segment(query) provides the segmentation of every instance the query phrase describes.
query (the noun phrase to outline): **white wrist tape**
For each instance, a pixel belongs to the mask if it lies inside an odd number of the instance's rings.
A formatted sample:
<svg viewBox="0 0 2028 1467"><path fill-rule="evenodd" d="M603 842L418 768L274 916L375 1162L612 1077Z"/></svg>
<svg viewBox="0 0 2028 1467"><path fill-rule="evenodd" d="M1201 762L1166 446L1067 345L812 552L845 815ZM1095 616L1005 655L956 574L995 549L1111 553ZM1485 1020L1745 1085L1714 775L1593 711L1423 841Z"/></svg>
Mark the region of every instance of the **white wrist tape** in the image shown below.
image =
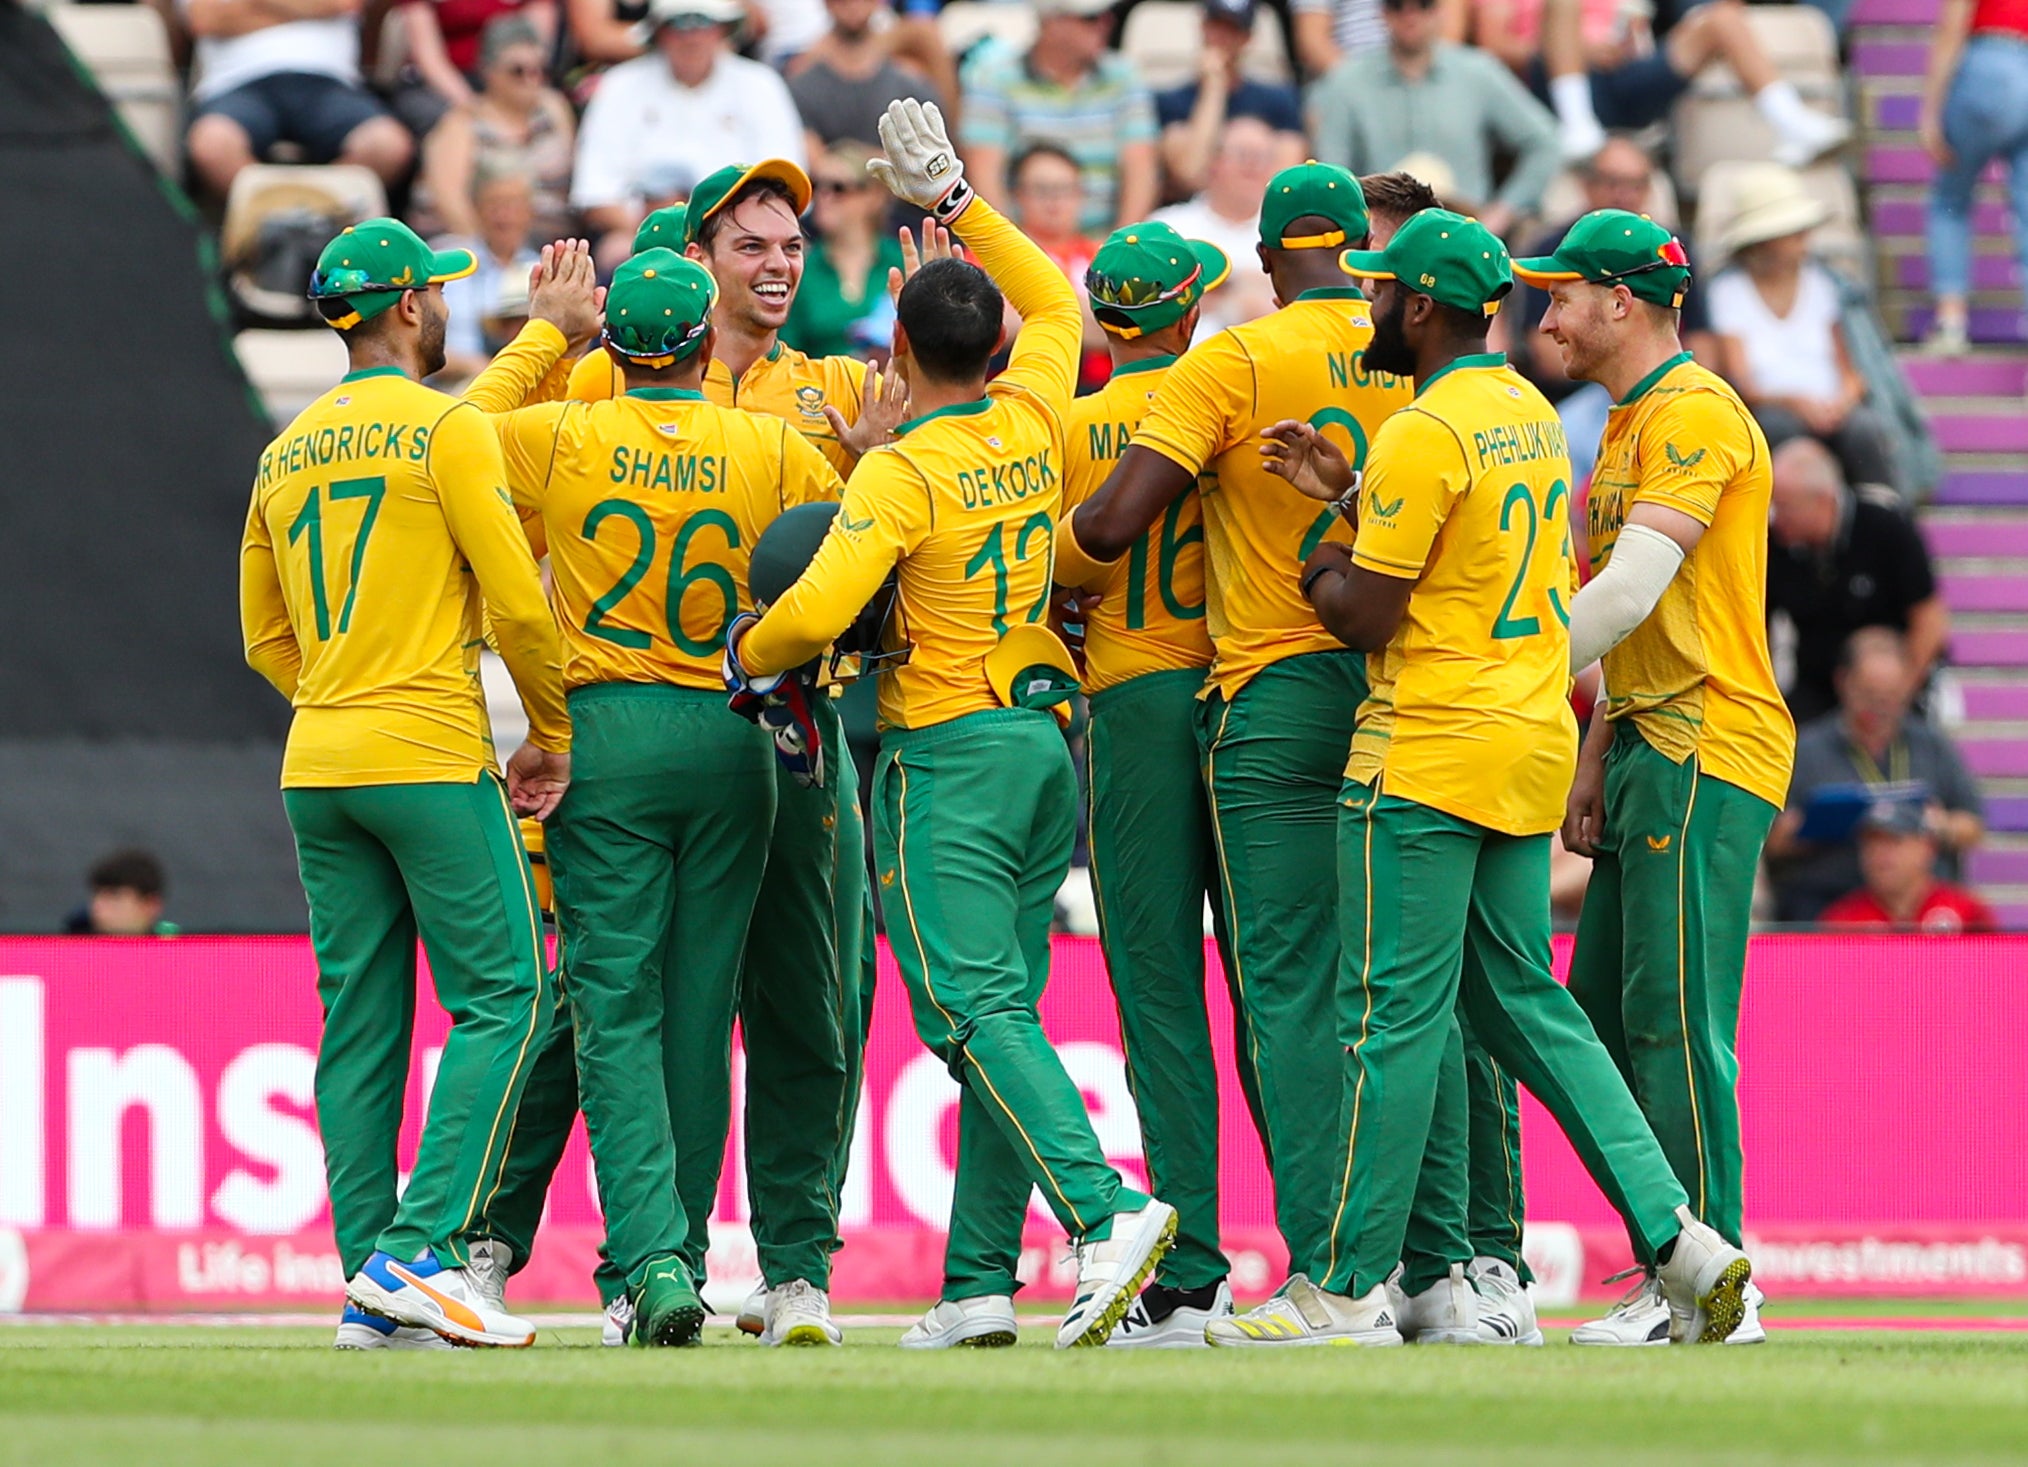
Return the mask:
<svg viewBox="0 0 2028 1467"><path fill-rule="evenodd" d="M1572 603L1570 621L1570 664L1573 675L1605 655L1636 628L1651 613L1681 565L1685 552L1670 536L1643 525L1629 523L1621 529L1606 567L1579 591Z"/></svg>

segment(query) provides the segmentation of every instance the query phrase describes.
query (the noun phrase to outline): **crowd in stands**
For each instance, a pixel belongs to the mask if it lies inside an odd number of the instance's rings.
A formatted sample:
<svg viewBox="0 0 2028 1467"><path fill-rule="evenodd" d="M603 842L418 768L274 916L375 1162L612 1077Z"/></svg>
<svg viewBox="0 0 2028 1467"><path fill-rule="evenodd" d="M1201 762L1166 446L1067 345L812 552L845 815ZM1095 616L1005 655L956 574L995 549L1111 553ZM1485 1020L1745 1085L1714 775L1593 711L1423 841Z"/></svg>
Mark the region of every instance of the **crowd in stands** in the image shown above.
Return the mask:
<svg viewBox="0 0 2028 1467"><path fill-rule="evenodd" d="M723 164L782 156L805 166L815 185L801 289L781 336L809 353L879 356L889 338L898 213L865 174L881 110L898 95L937 99L950 114L969 178L1080 283L1098 240L1117 225L1153 216L1224 248L1236 268L1204 306L1207 333L1275 308L1253 248L1267 178L1307 155L1365 174L1404 170L1529 254L1546 254L1579 213L1614 206L1678 221L1664 156L1672 107L1708 68L1727 67L1773 135L1771 157L1737 174L1724 222L1695 236L1710 255L1684 307L1685 346L1740 389L1776 449L1769 596L1779 660L1803 735L1794 793L1770 843L1773 916L1915 924L1940 902L1973 928L1983 919L1946 886L1981 835L1978 790L1928 712L1950 623L1907 505L1921 491L1879 399L1884 383L1849 338L1855 289L1811 250L1827 209L1797 171L1837 152L1851 133L1845 118L1812 108L1768 56L1741 0L1202 0L1193 76L1155 88L1122 45L1136 0L1004 0L954 28L930 0L620 0L150 0L182 26L193 64L187 177L198 198L218 208L240 169L261 158L364 164L418 229L474 247L482 269L455 286L447 377L472 374L520 324L535 243L572 231L592 237L603 269L623 260L642 221ZM1962 345L1966 211L1977 172L1995 155L2028 166L2028 53L1969 24L1997 0L1948 0L1922 116L1925 142L1948 167L1930 211L1942 346ZM1497 321L1498 342L1559 407L1582 480L1612 404L1602 388L1565 379L1557 350L1537 335L1546 300L1523 286ZM1110 371L1102 336L1088 314L1087 390ZM2028 243L2028 187L2015 197Z"/></svg>

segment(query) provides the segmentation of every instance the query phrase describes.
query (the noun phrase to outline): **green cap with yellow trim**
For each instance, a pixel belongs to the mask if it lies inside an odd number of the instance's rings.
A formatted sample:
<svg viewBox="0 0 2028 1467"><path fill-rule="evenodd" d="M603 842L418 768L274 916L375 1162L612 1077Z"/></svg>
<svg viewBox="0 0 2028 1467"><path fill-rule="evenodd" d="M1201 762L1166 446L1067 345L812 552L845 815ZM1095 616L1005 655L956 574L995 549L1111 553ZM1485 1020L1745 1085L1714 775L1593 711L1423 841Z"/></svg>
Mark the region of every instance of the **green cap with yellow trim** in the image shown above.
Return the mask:
<svg viewBox="0 0 2028 1467"><path fill-rule="evenodd" d="M390 309L406 291L472 275L477 269L476 256L469 250L433 251L420 236L399 220L382 217L350 225L324 247L311 277L308 294L326 321L336 329L347 330Z"/></svg>
<svg viewBox="0 0 2028 1467"><path fill-rule="evenodd" d="M607 294L603 341L634 363L646 367L663 367L693 355L701 346L708 330L717 290L710 274L699 264L663 247L654 247L629 259L616 270Z"/></svg>
<svg viewBox="0 0 2028 1467"><path fill-rule="evenodd" d="M1340 269L1355 278L1399 281L1410 290L1457 309L1492 316L1514 285L1509 254L1500 240L1476 220L1444 209L1430 209L1411 215L1382 250L1348 250L1340 256Z"/></svg>
<svg viewBox="0 0 2028 1467"><path fill-rule="evenodd" d="M677 203L654 210L645 217L634 236L632 252L637 254L654 247L663 247L682 252L686 241L687 204Z"/></svg>
<svg viewBox="0 0 2028 1467"><path fill-rule="evenodd" d="M1646 216L1622 210L1598 210L1576 220L1552 255L1513 261L1515 275L1544 289L1562 282L1577 281L1607 285L1624 284L1637 298L1666 307L1680 308L1691 280L1688 256L1681 242L1668 230Z"/></svg>
<svg viewBox="0 0 2028 1467"><path fill-rule="evenodd" d="M1343 168L1311 160L1277 173L1269 184L1261 206L1260 243L1272 249L1343 247L1369 233L1368 209L1358 178ZM1322 232L1292 233L1290 227L1297 220L1314 216L1331 222L1332 228Z"/></svg>
<svg viewBox="0 0 2028 1467"><path fill-rule="evenodd" d="M1231 274L1231 261L1221 249L1211 243L1186 239L1167 223L1147 221L1122 227L1108 236L1095 255L1084 279L1096 319L1108 333L1129 340L1174 324Z"/></svg>
<svg viewBox="0 0 2028 1467"><path fill-rule="evenodd" d="M704 222L729 204L748 184L760 180L772 180L782 184L790 191L798 215L809 209L813 191L808 175L793 161L777 158L750 165L729 165L710 174L694 187L687 205L682 243L686 245L695 241Z"/></svg>

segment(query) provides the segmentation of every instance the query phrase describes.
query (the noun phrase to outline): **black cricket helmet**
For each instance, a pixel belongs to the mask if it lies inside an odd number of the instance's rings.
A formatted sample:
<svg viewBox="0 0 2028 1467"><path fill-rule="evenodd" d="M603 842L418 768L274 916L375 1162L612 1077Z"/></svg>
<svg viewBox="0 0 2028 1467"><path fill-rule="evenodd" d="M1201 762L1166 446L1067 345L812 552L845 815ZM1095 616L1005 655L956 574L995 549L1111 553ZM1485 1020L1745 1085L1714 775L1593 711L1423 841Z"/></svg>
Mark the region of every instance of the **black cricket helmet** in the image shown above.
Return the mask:
<svg viewBox="0 0 2028 1467"><path fill-rule="evenodd" d="M769 524L754 544L749 563L749 591L757 608L771 604L784 595L811 563L840 509L836 503L815 503L791 507ZM833 644L832 672L837 675L840 656L858 657L861 675L871 675L906 662L910 649L897 626L898 604L898 574L891 570L879 589Z"/></svg>

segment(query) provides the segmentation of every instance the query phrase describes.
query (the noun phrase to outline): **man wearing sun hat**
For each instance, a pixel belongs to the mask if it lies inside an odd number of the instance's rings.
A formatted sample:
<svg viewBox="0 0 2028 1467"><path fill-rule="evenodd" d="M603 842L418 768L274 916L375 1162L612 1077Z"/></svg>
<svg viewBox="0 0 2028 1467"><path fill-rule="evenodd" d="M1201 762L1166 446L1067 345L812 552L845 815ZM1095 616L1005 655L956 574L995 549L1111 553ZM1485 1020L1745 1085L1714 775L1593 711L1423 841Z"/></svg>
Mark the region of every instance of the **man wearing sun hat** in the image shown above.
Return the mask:
<svg viewBox="0 0 2028 1467"><path fill-rule="evenodd" d="M1372 331L1368 304L1336 267L1342 249L1365 242L1370 224L1360 183L1343 169L1311 162L1275 174L1263 199L1258 250L1281 305L1277 311L1200 341L1166 371L1149 411L1103 486L1065 519L1058 536L1058 577L1082 584L1122 557L1192 490L1199 490L1205 532L1206 625L1215 653L1195 707L1196 731L1219 860L1220 900L1244 1025L1243 1045L1255 1068L1275 1184L1277 1222L1297 1273L1320 1267L1335 1179L1330 1129L1316 1125L1315 1097L1336 1091L1341 1063L1330 993L1336 949L1334 809L1356 711L1366 692L1364 660L1324 629L1296 588L1303 559L1319 541L1346 534L1344 523L1264 468L1259 435L1282 419L1309 420L1335 437L1357 464L1383 420L1410 400L1407 380L1372 368L1365 358Z"/></svg>
<svg viewBox="0 0 2028 1467"><path fill-rule="evenodd" d="M1677 311L1691 282L1681 246L1661 225L1622 210L1582 217L1551 256L1516 261L1515 271L1552 294L1542 328L1560 346L1569 376L1600 383L1614 396L1589 497L1590 581L1570 606L1573 671L1603 656L1606 699L1585 740L1562 834L1569 848L1593 857L1569 985L1632 1085L1697 1214L1735 1245L1741 1240L1742 1200L1735 1036L1755 872L1768 829L1785 800L1794 757L1795 729L1774 677L1764 628L1771 462L1763 434L1734 390L1680 348ZM1610 1315L1573 1335L1579 1343L1643 1344L1667 1321L1653 1278ZM1762 1338L1755 1290L1736 1340Z"/></svg>
<svg viewBox="0 0 2028 1467"><path fill-rule="evenodd" d="M500 445L481 410L420 385L444 360L443 283L474 271L469 251L435 252L398 220L374 218L343 231L321 252L309 291L318 311L345 341L353 370L287 427L263 453L241 548L241 611L247 659L295 705L281 781L309 906L325 1016L316 1085L336 1238L349 1281L340 1347L418 1346L429 1332L465 1345L528 1345L535 1330L490 1301L470 1269L505 1165L512 1121L552 1004L540 923L514 814L546 815L569 783L571 729L560 686L558 637L523 533L503 495ZM453 1019L410 1183L397 1195L396 1150L406 1084L420 932L438 997ZM500 780L478 679L477 654L487 624L527 709L531 734ZM575 284L589 313L591 261L577 250L545 253L550 277Z"/></svg>
<svg viewBox="0 0 2028 1467"><path fill-rule="evenodd" d="M1205 617L1202 513L1194 488L1172 502L1159 525L1077 592L1099 597L1084 610L1092 870L1103 946L1120 1016L1124 1048L1152 1185L1179 1210L1178 1242L1108 1343L1111 1348L1202 1346L1205 1322L1232 1309L1218 1219L1218 1095L1204 989L1202 908L1217 895L1216 854L1195 740L1195 703L1213 653ZM1064 514L1096 490L1137 433L1169 368L1192 342L1205 296L1228 276L1232 262L1213 244L1185 239L1167 224L1145 222L1118 229L1101 245L1083 282L1114 358L1113 377L1102 390L1075 400L1065 424ZM1243 1046L1239 1064L1250 1106L1258 1104Z"/></svg>

